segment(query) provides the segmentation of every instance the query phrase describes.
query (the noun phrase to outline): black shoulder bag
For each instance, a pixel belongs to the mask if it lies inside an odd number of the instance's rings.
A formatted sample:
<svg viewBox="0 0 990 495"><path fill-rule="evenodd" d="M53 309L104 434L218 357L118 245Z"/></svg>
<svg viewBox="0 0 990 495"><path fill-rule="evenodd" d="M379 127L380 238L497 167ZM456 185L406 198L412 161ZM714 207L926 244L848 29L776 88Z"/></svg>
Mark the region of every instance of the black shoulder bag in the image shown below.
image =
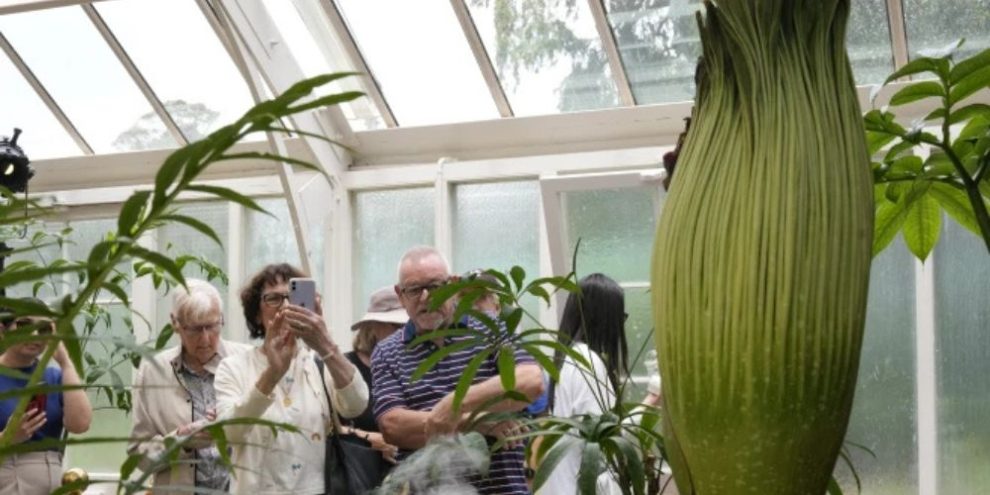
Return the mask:
<svg viewBox="0 0 990 495"><path fill-rule="evenodd" d="M338 421L324 377L324 362L317 357L317 366L320 372L320 377L329 405L332 433L326 437L325 474L325 494L330 495L360 495L374 489L380 485L388 473L391 466L382 456L380 452L372 448L369 442L353 434L342 434L338 427Z"/></svg>

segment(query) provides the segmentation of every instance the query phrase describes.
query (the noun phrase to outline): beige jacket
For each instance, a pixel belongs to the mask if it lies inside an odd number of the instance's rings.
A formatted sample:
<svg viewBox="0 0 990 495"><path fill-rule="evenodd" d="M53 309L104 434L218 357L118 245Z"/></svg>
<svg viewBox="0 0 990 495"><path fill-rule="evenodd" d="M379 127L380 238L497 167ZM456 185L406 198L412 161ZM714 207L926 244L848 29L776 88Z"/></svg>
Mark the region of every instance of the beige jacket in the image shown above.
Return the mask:
<svg viewBox="0 0 990 495"><path fill-rule="evenodd" d="M234 467L231 478L230 492L235 494L270 495L308 495L325 493L324 478L325 438L331 430L330 411L313 352L300 347L285 375L270 395L262 395L255 386L261 373L267 368L267 360L259 347L251 351L224 360L218 368L215 379L218 419L259 418L273 422L293 425L299 429L299 433L273 432L270 427L250 424L225 426L225 432L232 448L232 463ZM323 378L331 395L336 415L347 418L356 417L364 411L369 398L368 387L360 373L355 368L351 382L341 387L334 384L329 372L324 369Z"/></svg>
<svg viewBox="0 0 990 495"><path fill-rule="evenodd" d="M165 442L167 438L177 439L176 430L181 426L192 422L192 405L190 395L181 380L178 371L181 345L163 351L152 358L144 359L133 379L132 412L133 427L127 453L143 456L137 467L147 472L166 449ZM160 469L154 475L154 487L174 486L192 487L195 483L195 473L191 458L180 455L179 461L170 468ZM218 355L205 366L208 371L215 374L221 360L226 357L250 351L251 346L221 339L218 349ZM171 492L187 494L189 490L176 490ZM155 493L170 493L166 490L156 489Z"/></svg>

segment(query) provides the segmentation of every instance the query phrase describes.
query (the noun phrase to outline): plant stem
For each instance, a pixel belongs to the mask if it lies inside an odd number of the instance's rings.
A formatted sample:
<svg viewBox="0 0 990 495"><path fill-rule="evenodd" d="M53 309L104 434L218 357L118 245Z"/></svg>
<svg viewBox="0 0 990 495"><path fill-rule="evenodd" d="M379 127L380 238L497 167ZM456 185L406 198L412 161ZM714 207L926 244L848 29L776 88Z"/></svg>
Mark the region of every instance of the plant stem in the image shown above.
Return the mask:
<svg viewBox="0 0 990 495"><path fill-rule="evenodd" d="M988 211L979 188L979 183L970 176L954 151L945 141L940 146L950 159L962 179L965 191L970 201L985 244L990 255L990 213ZM946 131L944 139L948 140L948 135Z"/></svg>

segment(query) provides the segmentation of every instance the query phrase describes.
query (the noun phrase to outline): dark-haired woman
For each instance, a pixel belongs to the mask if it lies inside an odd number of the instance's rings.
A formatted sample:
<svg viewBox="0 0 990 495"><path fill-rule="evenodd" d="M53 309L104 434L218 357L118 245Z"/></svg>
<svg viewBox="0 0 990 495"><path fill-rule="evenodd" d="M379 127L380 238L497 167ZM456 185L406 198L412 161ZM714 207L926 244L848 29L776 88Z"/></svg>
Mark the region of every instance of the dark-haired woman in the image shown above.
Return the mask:
<svg viewBox="0 0 990 495"><path fill-rule="evenodd" d="M571 293L566 302L560 324L560 341L585 357L592 366L590 371L562 353L555 355L555 361L560 371L560 380L554 385L550 413L554 416L567 418L584 414L600 414L614 406L620 382L628 373L627 365L628 351L624 328L626 316L624 304L624 291L614 280L600 273L594 273L579 280L580 294ZM575 444L552 472L539 492L546 494L573 495L577 492L578 471L581 463L581 449ZM610 477L604 476L599 479L600 490L612 483Z"/></svg>
<svg viewBox="0 0 990 495"><path fill-rule="evenodd" d="M368 387L353 365L342 355L327 329L318 303L316 312L288 303L290 278L305 276L299 269L287 264L268 265L254 276L241 293L241 300L252 338L264 338L263 344L251 351L224 359L217 370L215 381L218 418L259 418L274 422L291 424L299 428L299 433L280 432L277 436L268 427L256 425L229 426L224 429L232 445L232 459L235 470L230 489L232 493L279 494L289 493L314 495L325 493L324 476L325 438L331 431L331 415L324 390L330 391L335 414L347 418L358 416L367 407ZM316 360L323 362L322 371Z"/></svg>
<svg viewBox="0 0 990 495"><path fill-rule="evenodd" d="M92 408L84 389L77 389L36 395L31 401L18 426L10 438L12 444L37 443L47 440L61 440L64 431L79 434L88 431L92 418ZM44 352L47 345L58 345L52 359L58 366L44 369L43 384L52 385L79 386L81 380L63 345L55 340L40 339L12 344L0 355L0 391L5 392L26 387L27 380L17 375L31 375L39 364L38 359ZM62 471L62 452L59 446L53 445L41 450L7 455L0 467L0 494L35 495L48 494L60 486ZM0 335L28 326L36 326L35 335L51 335L55 325L49 320L33 317L22 317L0 324ZM0 400L0 423L5 431L20 397Z"/></svg>

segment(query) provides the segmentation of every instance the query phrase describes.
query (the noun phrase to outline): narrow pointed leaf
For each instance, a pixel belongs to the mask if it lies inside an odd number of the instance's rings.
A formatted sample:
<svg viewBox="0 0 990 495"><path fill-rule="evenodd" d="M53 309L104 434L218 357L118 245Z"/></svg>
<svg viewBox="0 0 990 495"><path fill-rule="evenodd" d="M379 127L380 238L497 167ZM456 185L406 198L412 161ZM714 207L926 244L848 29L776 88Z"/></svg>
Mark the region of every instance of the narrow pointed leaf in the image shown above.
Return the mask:
<svg viewBox="0 0 990 495"><path fill-rule="evenodd" d="M223 249L223 242L213 229L205 223L195 218L189 216L176 214L172 214L170 215L164 215L159 218L164 221L171 221L184 224L196 230L210 238Z"/></svg>
<svg viewBox="0 0 990 495"><path fill-rule="evenodd" d="M990 87L990 64L967 75L955 84L950 91L950 103L956 104L964 100L978 91Z"/></svg>
<svg viewBox="0 0 990 495"><path fill-rule="evenodd" d="M507 347L502 347L499 351L497 361L497 366L500 376L503 390L507 391L511 391L515 390L516 381L515 372L515 362L514 355L511 348Z"/></svg>
<svg viewBox="0 0 990 495"><path fill-rule="evenodd" d="M965 228L978 236L982 235L971 204L966 194L962 191L946 184L937 183L932 185L930 192L931 195L946 212L956 221Z"/></svg>
<svg viewBox="0 0 990 495"><path fill-rule="evenodd" d="M893 95L890 100L890 105L894 106L898 106L930 97L941 97L945 95L944 89L939 82L931 81L922 81L924 82L913 83L903 88Z"/></svg>
<svg viewBox="0 0 990 495"><path fill-rule="evenodd" d="M250 198L228 188L218 186L204 185L189 185L186 189L190 191L196 191L214 195L219 197L239 204L245 207L271 216L272 214L260 206L257 202Z"/></svg>

